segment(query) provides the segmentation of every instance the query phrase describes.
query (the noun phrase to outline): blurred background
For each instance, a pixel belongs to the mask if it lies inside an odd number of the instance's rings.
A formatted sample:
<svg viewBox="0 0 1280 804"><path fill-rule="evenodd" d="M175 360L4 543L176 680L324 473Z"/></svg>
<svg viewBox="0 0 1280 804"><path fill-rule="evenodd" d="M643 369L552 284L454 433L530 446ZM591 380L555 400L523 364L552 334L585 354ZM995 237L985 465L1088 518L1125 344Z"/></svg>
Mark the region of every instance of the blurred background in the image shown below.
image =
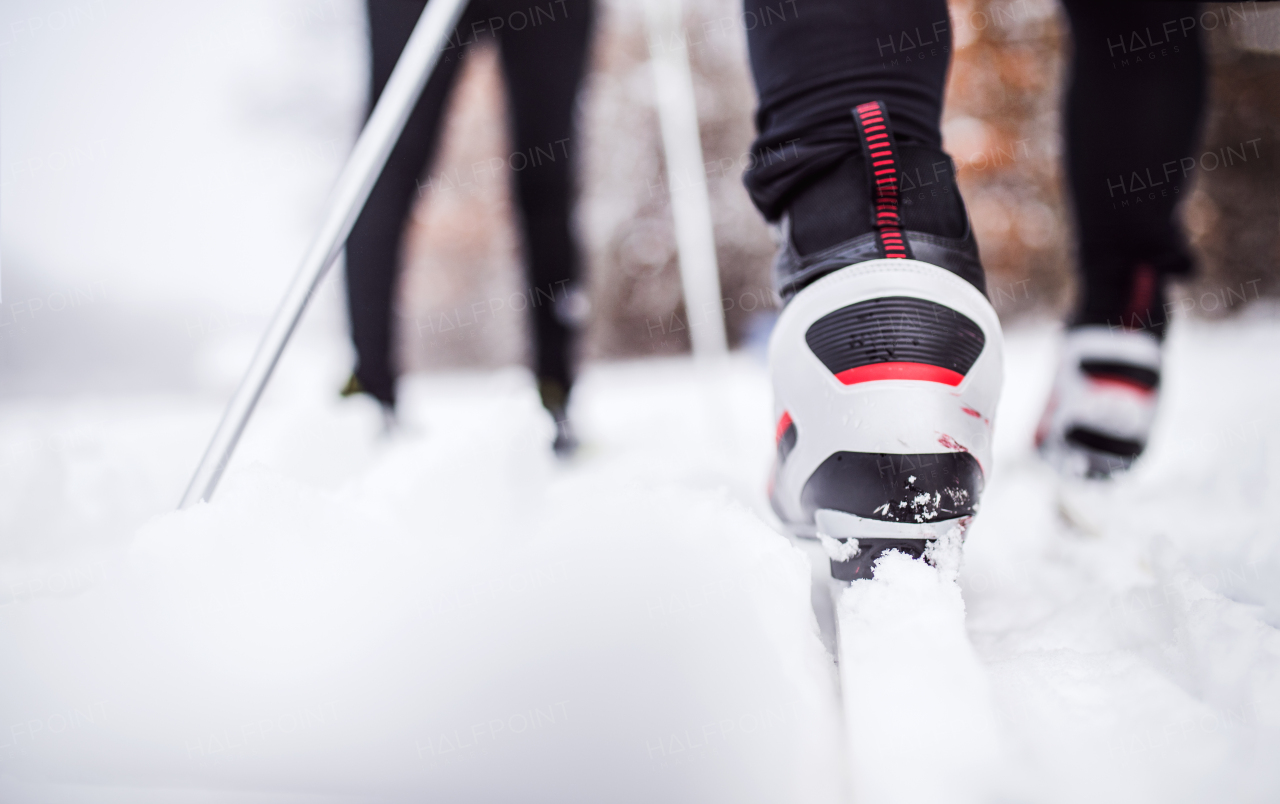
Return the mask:
<svg viewBox="0 0 1280 804"><path fill-rule="evenodd" d="M0 395L182 388L224 393L231 387L298 262L363 117L367 76L363 4L354 0L234 0L212 4L176 4L147 0L6 0L0 4L0 284ZM1059 110L1068 40L1061 12L1052 0L952 2L954 49L944 127L988 270L992 300L1007 324L1030 316L1061 316L1073 299L1071 227L1062 198ZM399 361L404 371L508 365L529 359L524 315L505 303L524 289L509 189L513 169L495 50L473 49L454 93L441 155L420 184L420 202L405 239L397 324ZM586 361L685 352L689 347L641 5L623 0L602 0L589 77L581 104L584 167L577 221L587 258L592 314L582 346ZM1204 271L1182 294L1192 315L1224 316L1280 291L1276 278L1280 255L1280 9L1248 3L1205 7L1212 62L1212 105L1191 192L1183 211ZM769 280L773 236L748 201L740 180L753 130L754 93L746 69L744 19L735 0L687 0L684 33L694 72L706 171L711 202L730 340L737 346L765 332L774 303ZM302 335L339 345L345 338L340 271L333 271ZM1226 166L1222 149L1247 144L1248 160Z"/></svg>

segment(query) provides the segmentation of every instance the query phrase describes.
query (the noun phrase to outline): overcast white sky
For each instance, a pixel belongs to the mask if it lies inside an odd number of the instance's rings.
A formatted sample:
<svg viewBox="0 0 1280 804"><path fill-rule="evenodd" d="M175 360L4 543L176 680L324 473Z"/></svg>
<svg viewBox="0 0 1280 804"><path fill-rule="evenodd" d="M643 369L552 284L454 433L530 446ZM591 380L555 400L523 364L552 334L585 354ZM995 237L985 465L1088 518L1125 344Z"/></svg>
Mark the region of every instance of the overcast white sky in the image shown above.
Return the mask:
<svg viewBox="0 0 1280 804"><path fill-rule="evenodd" d="M362 4L354 0L224 0L193 3L158 0L3 0L0 4L0 198L4 276L41 292L76 283L100 282L113 299L135 306L190 304L255 312L271 308L301 255L326 193L358 129L366 72Z"/></svg>

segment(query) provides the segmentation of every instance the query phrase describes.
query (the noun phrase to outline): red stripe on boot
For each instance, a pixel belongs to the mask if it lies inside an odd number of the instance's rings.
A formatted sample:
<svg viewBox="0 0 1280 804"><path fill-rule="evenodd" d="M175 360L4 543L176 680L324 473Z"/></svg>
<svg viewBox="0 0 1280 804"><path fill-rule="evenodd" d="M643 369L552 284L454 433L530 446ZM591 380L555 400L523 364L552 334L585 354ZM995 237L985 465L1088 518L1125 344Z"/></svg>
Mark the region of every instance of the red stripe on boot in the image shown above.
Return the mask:
<svg viewBox="0 0 1280 804"><path fill-rule="evenodd" d="M792 419L788 411L784 411L777 424L776 430L775 443L779 443L787 430L793 423Z"/></svg>
<svg viewBox="0 0 1280 804"><path fill-rule="evenodd" d="M845 385L851 385L866 382L892 380L905 380L934 382L956 387L964 380L964 375L946 368L929 364L906 362L887 362L866 365L846 370L835 375L838 380Z"/></svg>

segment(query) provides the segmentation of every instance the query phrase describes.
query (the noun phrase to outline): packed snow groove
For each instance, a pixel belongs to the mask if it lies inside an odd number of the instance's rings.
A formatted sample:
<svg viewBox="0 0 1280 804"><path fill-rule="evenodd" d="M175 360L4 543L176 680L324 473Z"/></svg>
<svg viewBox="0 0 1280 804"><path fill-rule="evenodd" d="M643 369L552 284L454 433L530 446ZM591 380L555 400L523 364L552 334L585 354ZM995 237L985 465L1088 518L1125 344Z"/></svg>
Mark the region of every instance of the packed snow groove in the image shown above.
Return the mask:
<svg viewBox="0 0 1280 804"><path fill-rule="evenodd" d="M965 633L963 600L954 575L893 551L879 560L875 579L854 581L838 598L840 664L848 742L848 766L855 800L883 802L990 801L1000 755L997 724L987 676ZM918 758L913 770L903 766L904 757Z"/></svg>

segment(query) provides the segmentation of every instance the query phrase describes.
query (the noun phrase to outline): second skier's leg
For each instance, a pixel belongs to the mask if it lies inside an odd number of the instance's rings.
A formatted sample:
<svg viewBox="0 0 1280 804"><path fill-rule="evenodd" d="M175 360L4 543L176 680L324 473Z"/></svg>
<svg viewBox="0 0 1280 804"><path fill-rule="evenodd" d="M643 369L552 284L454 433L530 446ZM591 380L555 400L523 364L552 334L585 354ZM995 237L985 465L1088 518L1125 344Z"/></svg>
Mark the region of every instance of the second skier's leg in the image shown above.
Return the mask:
<svg viewBox="0 0 1280 804"><path fill-rule="evenodd" d="M402 234L408 214L418 197L418 181L438 142L440 119L464 49L461 38L455 34L423 92L349 236L346 247L346 278L352 338L358 362L345 393L364 392L376 397L388 409L395 407L395 373L392 357L392 312ZM376 103L425 5L425 0L397 2L368 1L371 54L371 88L369 109ZM458 30L469 30L465 18Z"/></svg>
<svg viewBox="0 0 1280 804"><path fill-rule="evenodd" d="M513 120L514 147L511 160L530 291L535 369L542 401L557 423L556 452L563 454L573 450L574 442L567 420L567 402L573 379L573 333L585 316L585 298L578 286L580 257L571 222L579 144L574 123L577 95L583 77L593 15L593 0L565 0L555 5L556 19L518 30L510 27L499 31L504 69ZM527 4L512 3L515 11L527 10Z"/></svg>
<svg viewBox="0 0 1280 804"><path fill-rule="evenodd" d="M932 540L962 533L977 508L990 465L992 420L1002 380L1002 335L996 314L985 296L983 272L949 157L942 151L939 123L951 43L946 2L881 4L825 0L791 4L793 17L749 29L748 40L760 101L754 159L745 181L754 202L770 220L781 220L785 240L775 266L775 283L786 304L769 344L779 451L770 493L776 513L793 531L819 535L828 546L833 576L845 580L870 577L876 559L889 548L920 556ZM765 2L748 2L747 13L764 17Z"/></svg>
<svg viewBox="0 0 1280 804"><path fill-rule="evenodd" d="M1166 326L1166 285L1168 277L1189 275L1193 262L1174 213L1185 192L1188 161L1196 141L1205 95L1205 62L1198 25L1184 26L1181 21L1195 18L1196 3L1131 3L1101 8L1080 0L1067 0L1075 48L1066 102L1067 168L1077 229L1080 301L1067 332L1052 396L1036 436L1042 453L1067 474L1103 477L1128 468L1143 450L1155 416L1161 365L1161 347Z"/></svg>

